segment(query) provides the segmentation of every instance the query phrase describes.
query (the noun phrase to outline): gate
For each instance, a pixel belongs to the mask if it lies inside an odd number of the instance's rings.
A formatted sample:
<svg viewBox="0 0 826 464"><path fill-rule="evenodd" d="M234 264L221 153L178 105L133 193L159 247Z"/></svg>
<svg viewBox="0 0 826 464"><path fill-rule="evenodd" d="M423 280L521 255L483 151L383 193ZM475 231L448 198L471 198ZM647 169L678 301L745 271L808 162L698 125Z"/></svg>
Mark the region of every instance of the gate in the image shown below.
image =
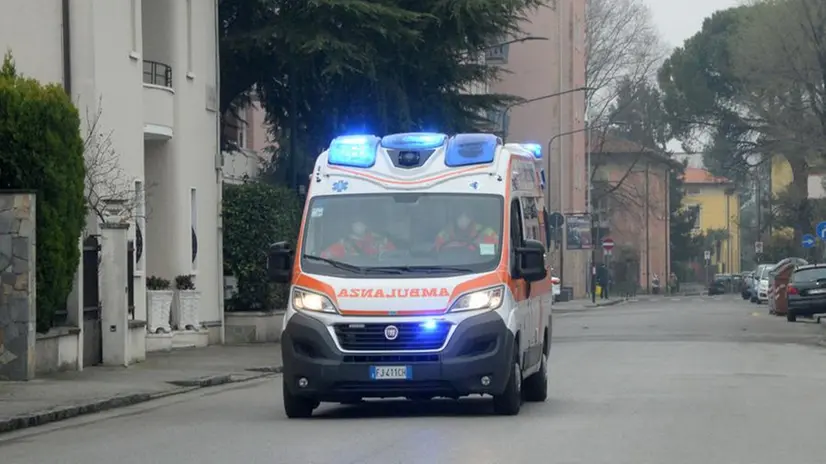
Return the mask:
<svg viewBox="0 0 826 464"><path fill-rule="evenodd" d="M102 341L101 308L99 289L100 252L101 248L97 236L90 236L83 242L83 274L82 278L83 294L83 358L84 367L102 363Z"/></svg>
<svg viewBox="0 0 826 464"><path fill-rule="evenodd" d="M127 284L128 306L128 315L131 320L135 319L134 285L135 259L135 242L129 239L127 247Z"/></svg>

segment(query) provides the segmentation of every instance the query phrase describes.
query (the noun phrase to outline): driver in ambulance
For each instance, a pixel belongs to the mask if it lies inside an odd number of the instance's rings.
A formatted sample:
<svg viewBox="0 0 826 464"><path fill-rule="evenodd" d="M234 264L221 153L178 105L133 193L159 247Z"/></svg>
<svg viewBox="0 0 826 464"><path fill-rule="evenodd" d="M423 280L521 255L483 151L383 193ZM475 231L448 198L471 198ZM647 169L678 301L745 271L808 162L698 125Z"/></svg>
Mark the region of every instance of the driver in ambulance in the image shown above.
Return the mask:
<svg viewBox="0 0 826 464"><path fill-rule="evenodd" d="M490 244L495 245L499 243L499 237L495 230L489 227L484 226L474 221L466 211L462 210L456 218L455 222L448 225L437 235L435 242L435 247L436 251L442 250L455 247L464 247L472 251L479 252L479 244Z"/></svg>

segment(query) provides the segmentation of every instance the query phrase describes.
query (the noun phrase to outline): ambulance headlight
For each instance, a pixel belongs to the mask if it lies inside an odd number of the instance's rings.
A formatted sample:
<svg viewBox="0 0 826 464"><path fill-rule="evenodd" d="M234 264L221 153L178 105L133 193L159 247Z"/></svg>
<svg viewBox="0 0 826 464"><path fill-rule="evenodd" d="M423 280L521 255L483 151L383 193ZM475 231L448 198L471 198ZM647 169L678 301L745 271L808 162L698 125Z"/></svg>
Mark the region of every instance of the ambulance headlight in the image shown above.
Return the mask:
<svg viewBox="0 0 826 464"><path fill-rule="evenodd" d="M456 312L482 310L494 310L499 308L502 304L504 297L504 286L499 286L467 293L458 298L450 308L450 312Z"/></svg>
<svg viewBox="0 0 826 464"><path fill-rule="evenodd" d="M299 288L293 288L291 298L293 308L300 311L306 311L328 313L334 314L338 312L334 305L328 297L314 292Z"/></svg>

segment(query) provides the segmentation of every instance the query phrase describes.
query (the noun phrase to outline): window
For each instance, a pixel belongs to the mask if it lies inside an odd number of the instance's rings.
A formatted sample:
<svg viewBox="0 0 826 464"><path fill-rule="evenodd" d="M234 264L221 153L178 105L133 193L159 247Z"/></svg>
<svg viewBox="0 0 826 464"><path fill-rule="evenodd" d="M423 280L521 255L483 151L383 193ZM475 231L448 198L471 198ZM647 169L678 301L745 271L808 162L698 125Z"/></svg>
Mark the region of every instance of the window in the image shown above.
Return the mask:
<svg viewBox="0 0 826 464"><path fill-rule="evenodd" d="M319 196L311 199L305 221L301 266L304 272L348 278L398 278L486 272L494 269L500 263L503 223L503 196L479 194L418 193L404 192L400 193L357 194L341 193L329 196ZM371 272L372 268L404 267L402 271ZM346 181L341 181L333 187L344 192L348 186ZM469 221L462 227L464 214Z"/></svg>
<svg viewBox="0 0 826 464"><path fill-rule="evenodd" d="M248 128L245 122L239 122L237 130L237 137L236 141L238 148L243 149L248 148L247 143L247 132Z"/></svg>
<svg viewBox="0 0 826 464"><path fill-rule="evenodd" d="M502 109L497 110L491 110L487 111L487 118L490 122L493 132L498 132L496 133L502 134L506 133L509 126L509 115Z"/></svg>
<svg viewBox="0 0 826 464"><path fill-rule="evenodd" d="M688 187L686 190L686 194L689 195L698 195L701 193L701 189L698 187Z"/></svg>
<svg viewBox="0 0 826 464"><path fill-rule="evenodd" d="M143 260L145 225L145 198L143 185L142 181L136 180L134 184L135 206L135 224L136 228L135 233L135 270L137 275L142 274L144 269L144 258Z"/></svg>
<svg viewBox="0 0 826 464"><path fill-rule="evenodd" d="M192 0L186 0L186 23L187 45L187 72L192 74L193 70L193 29L192 25L193 19L193 4Z"/></svg>
<svg viewBox="0 0 826 464"><path fill-rule="evenodd" d="M521 203L523 227L526 239L537 240L542 242L542 238L540 234L539 210L536 198L530 197L521 197Z"/></svg>
<svg viewBox="0 0 826 464"><path fill-rule="evenodd" d="M131 45L132 52L137 53L138 51L138 19L137 0L130 0L130 23Z"/></svg>
<svg viewBox="0 0 826 464"><path fill-rule="evenodd" d="M194 272L198 270L198 262L197 258L198 252L197 229L198 229L197 206L197 192L195 188L190 188L191 228L191 237L192 267L192 271Z"/></svg>
<svg viewBox="0 0 826 464"><path fill-rule="evenodd" d="M826 267L815 267L811 268L799 269L792 274L791 281L794 282L816 282L822 280L826 280Z"/></svg>

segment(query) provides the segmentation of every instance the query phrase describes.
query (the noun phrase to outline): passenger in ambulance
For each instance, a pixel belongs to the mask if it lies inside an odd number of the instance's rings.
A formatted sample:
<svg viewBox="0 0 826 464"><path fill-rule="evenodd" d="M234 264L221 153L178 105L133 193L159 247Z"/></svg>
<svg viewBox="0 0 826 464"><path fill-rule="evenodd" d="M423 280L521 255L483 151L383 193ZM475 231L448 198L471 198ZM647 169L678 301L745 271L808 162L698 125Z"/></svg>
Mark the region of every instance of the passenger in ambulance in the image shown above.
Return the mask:
<svg viewBox="0 0 826 464"><path fill-rule="evenodd" d="M338 259L350 256L373 256L385 252L395 250L394 244L387 238L374 232L370 231L364 221L360 220L355 220L351 225L351 229L350 233L332 244L323 251L321 257L329 259Z"/></svg>
<svg viewBox="0 0 826 464"><path fill-rule="evenodd" d="M480 252L479 244L488 244L495 245L499 243L499 237L495 230L489 227L483 225L473 220L467 211L461 211L453 222L440 231L435 240L435 250L439 251L456 248L463 248L476 253Z"/></svg>

